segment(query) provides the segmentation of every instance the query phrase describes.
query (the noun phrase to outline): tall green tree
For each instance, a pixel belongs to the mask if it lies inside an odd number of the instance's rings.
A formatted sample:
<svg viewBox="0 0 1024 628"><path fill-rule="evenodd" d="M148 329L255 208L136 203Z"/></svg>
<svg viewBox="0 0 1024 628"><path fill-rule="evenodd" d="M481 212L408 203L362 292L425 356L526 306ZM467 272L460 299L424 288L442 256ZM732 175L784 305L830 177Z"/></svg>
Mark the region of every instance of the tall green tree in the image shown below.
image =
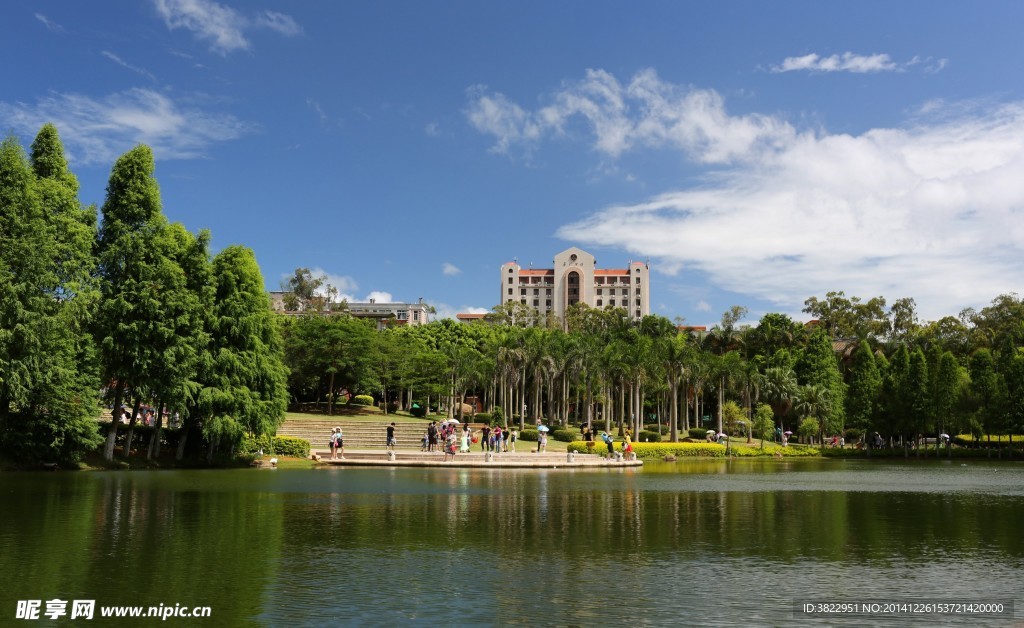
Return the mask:
<svg viewBox="0 0 1024 628"><path fill-rule="evenodd" d="M89 211L82 209L77 198L78 182L68 169L56 129L47 124L34 142L32 164L14 138L9 138L0 145L0 447L15 459L75 461L97 442L95 424L97 383L92 346L85 329L92 311L93 299Z"/></svg>
<svg viewBox="0 0 1024 628"><path fill-rule="evenodd" d="M116 419L127 392L135 398L136 406L153 389L157 367L165 359L165 353L178 335L187 335L188 321L174 318L175 306L172 301L181 295L185 285L184 274L174 258L173 239L168 237L166 221L162 213L159 187L154 176L155 166L151 149L140 144L120 157L111 170L97 246L101 295L95 327L104 383L109 386ZM113 457L118 421L113 420L108 431L104 457L109 461Z"/></svg>
<svg viewBox="0 0 1024 628"><path fill-rule="evenodd" d="M819 327L812 335L807 345L801 353L795 369L798 381L802 385L814 385L825 389L828 399L828 413L817 417L820 421L822 431L831 434L841 433L845 425L845 388L839 368L838 361L832 347L832 343L824 328Z"/></svg>
<svg viewBox="0 0 1024 628"><path fill-rule="evenodd" d="M203 426L204 436L212 443L235 442L245 433L257 436L274 433L283 420L287 406L287 369L284 363L283 348L264 287L263 278L252 250L241 246L229 246L215 256L212 263L215 292L210 342L213 356L212 379L203 392L205 416Z"/></svg>
<svg viewBox="0 0 1024 628"><path fill-rule="evenodd" d="M877 416L879 396L881 389L881 377L875 359L874 354L866 340L861 340L853 356L853 362L850 372L849 383L845 399L847 421L850 425L867 433L873 430Z"/></svg>

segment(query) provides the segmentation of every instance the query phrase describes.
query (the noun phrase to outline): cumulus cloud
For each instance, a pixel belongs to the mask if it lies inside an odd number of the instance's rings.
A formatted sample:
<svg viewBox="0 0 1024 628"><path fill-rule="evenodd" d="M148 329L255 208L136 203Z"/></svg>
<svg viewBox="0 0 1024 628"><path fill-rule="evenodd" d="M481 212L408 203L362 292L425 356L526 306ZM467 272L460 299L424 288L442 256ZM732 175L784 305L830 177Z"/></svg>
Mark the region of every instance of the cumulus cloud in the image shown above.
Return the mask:
<svg viewBox="0 0 1024 628"><path fill-rule="evenodd" d="M17 102L0 102L0 117L19 133L32 137L44 123L53 122L60 130L62 139L72 160L80 164L110 163L119 155L141 142L151 146L157 159L186 159L203 157L210 144L236 139L254 130L253 126L231 115L208 112L193 106L185 106L175 102L170 96L150 89L131 89L98 99L78 94L53 93L32 104Z"/></svg>
<svg viewBox="0 0 1024 628"><path fill-rule="evenodd" d="M168 28L172 30L182 28L192 32L199 39L209 42L211 50L223 54L247 49L251 46L245 32L255 28L263 28L272 30L286 36L301 34L302 30L291 16L271 11L264 11L251 18L246 16L231 8L210 0L154 0L156 10Z"/></svg>
<svg viewBox="0 0 1024 628"><path fill-rule="evenodd" d="M457 314L463 313L480 314L488 314L491 310L486 308L466 305L456 306L446 303L429 301L434 306L436 313L431 319L455 319Z"/></svg>
<svg viewBox="0 0 1024 628"><path fill-rule="evenodd" d="M364 301L370 301L372 300L378 303L394 303L393 295L390 293L382 291L372 291L365 297Z"/></svg>
<svg viewBox="0 0 1024 628"><path fill-rule="evenodd" d="M461 269L452 264L448 262L442 263L442 273L447 276L454 276L462 273Z"/></svg>
<svg viewBox="0 0 1024 628"><path fill-rule="evenodd" d="M703 273L718 287L766 300L784 308L831 289L864 296L915 297L922 314L934 318L959 311L963 306L985 304L998 294L1019 289L1019 278L1024 275L1024 170L1024 104L949 106L938 101L903 128L876 128L859 135L791 132L770 143L761 143L745 157L709 174L704 185L665 193L639 203L607 207L559 230L561 238L620 248L661 261L654 265ZM762 121L760 128L788 128L784 121ZM717 121L726 130L733 124L727 116Z"/></svg>
<svg viewBox="0 0 1024 628"><path fill-rule="evenodd" d="M594 150L613 158L638 148L677 148L703 163L729 163L756 155L759 150L791 143L797 134L788 122L764 115L731 116L726 113L722 97L714 90L685 87L661 81L654 70L648 69L635 74L626 85L604 70L588 70L583 80L568 82L549 98L550 103L534 111L525 110L502 94L477 85L468 92L470 100L465 112L470 124L480 132L495 137L491 152L508 153L514 145L530 151L545 137L569 137L574 131L574 123L582 122L592 138Z"/></svg>

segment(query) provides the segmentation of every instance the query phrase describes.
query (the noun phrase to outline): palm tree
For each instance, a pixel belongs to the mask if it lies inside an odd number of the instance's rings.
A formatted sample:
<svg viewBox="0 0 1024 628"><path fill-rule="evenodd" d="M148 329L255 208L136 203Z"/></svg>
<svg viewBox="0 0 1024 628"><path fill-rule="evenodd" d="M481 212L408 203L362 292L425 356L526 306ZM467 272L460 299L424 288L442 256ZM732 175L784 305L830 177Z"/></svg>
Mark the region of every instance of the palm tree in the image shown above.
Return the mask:
<svg viewBox="0 0 1024 628"><path fill-rule="evenodd" d="M789 413L793 406L793 402L796 397L798 387L795 374L790 367L771 367L765 369L761 383L761 394L769 404L779 421L780 428L784 430L785 426L782 422L784 416Z"/></svg>
<svg viewBox="0 0 1024 628"><path fill-rule="evenodd" d="M799 387L793 407L801 418L818 418L827 416L831 409L831 398L827 388L820 385L807 385ZM818 425L818 434L820 443L823 428L820 419Z"/></svg>

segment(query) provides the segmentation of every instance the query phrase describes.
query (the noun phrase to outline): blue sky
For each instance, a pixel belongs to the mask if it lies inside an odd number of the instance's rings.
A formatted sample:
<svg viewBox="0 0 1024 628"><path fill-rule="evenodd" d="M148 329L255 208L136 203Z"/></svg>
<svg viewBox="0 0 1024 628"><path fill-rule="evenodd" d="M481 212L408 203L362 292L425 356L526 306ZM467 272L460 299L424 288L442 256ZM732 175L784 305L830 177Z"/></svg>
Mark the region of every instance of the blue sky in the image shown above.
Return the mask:
<svg viewBox="0 0 1024 628"><path fill-rule="evenodd" d="M984 305L1001 292L1019 291L1024 264L1024 107L1022 3L862 2L858 3L506 2L318 2L173 0L85 2L40 0L6 4L0 28L0 125L27 144L46 120L57 124L82 184L82 201L102 205L108 171L116 156L141 141L154 147L166 216L192 229L211 228L216 249L237 243L254 248L270 290L299 265L319 270L350 298L430 302L444 315L490 308L499 300L499 266L510 259L545 268L556 253L574 244L595 253L600 267L623 267L631 260L651 260L653 313L706 325L735 303L749 308L751 321L769 310L800 315L803 299L837 289L856 296L914 297L925 320Z"/></svg>

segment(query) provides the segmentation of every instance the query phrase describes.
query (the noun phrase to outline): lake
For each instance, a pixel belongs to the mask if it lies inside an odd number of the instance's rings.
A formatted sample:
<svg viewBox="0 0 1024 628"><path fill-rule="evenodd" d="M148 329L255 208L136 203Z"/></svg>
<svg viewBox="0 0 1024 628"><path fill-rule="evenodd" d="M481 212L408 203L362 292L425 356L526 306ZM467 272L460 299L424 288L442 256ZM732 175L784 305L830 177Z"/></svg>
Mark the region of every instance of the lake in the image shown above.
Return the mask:
<svg viewBox="0 0 1024 628"><path fill-rule="evenodd" d="M976 461L704 460L647 464L643 469L586 471L556 470L382 469L240 470L0 474L4 513L0 520L0 624L33 625L15 620L19 600L92 600L99 606L210 606L210 619L169 618L163 625L269 626L332 623L383 625L407 623L586 625L772 625L827 622L833 625L980 624L1005 625L1024 616L1024 464ZM824 618L795 612L794 604L969 602L1017 604L1008 616L884 614ZM136 625L140 620L94 618L65 624Z"/></svg>

